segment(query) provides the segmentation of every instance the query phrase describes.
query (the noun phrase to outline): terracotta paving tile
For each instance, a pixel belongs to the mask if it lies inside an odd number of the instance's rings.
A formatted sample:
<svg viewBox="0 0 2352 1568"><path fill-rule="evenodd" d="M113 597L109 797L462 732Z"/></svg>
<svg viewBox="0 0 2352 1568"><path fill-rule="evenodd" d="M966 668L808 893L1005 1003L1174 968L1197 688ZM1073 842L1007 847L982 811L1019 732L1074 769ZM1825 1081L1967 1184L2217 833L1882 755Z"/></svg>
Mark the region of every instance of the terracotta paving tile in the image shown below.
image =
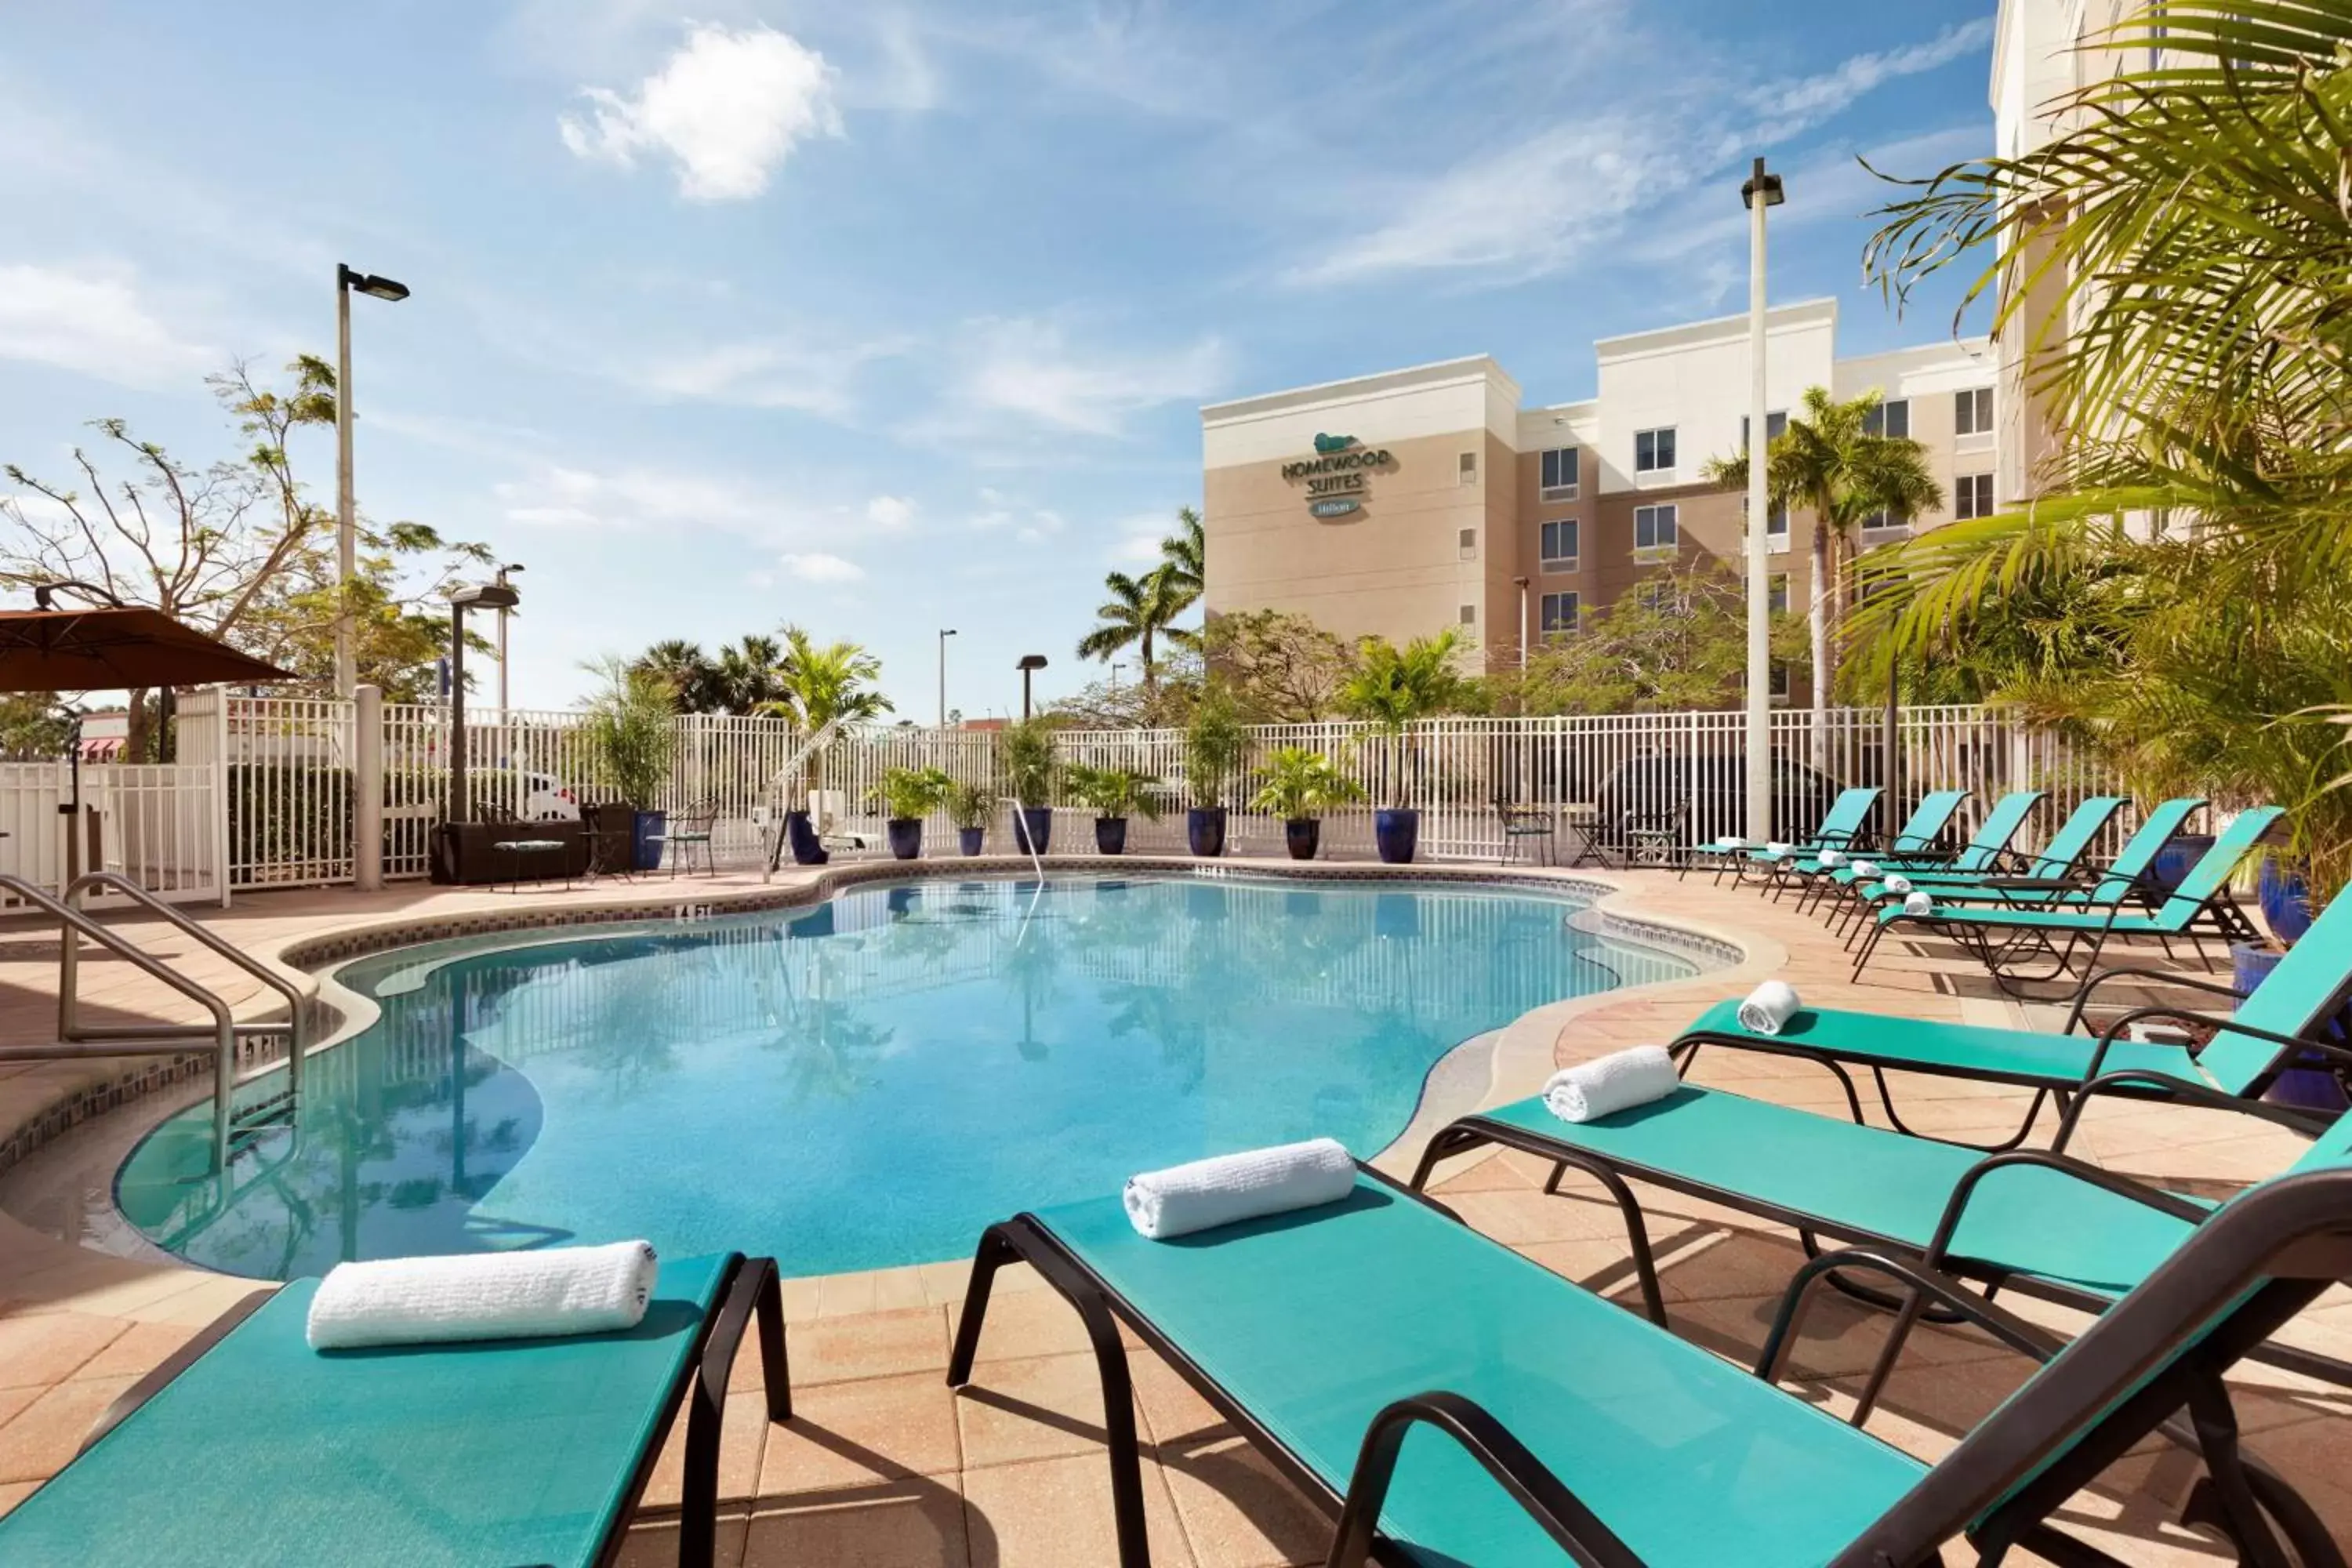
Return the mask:
<svg viewBox="0 0 2352 1568"><path fill-rule="evenodd" d="M757 1506L749 1522L744 1568L971 1568L972 1563L1003 1562L992 1550L984 1560L972 1554L966 1501L954 1476L905 1479ZM1049 1557L1009 1561L1083 1561Z"/></svg>
<svg viewBox="0 0 2352 1568"><path fill-rule="evenodd" d="M838 1318L819 1318L793 1326L787 1347L794 1385L946 1369L950 1344L946 1309L927 1307Z"/></svg>
<svg viewBox="0 0 2352 1568"><path fill-rule="evenodd" d="M971 1568L1028 1568L1034 1564L1105 1565L1117 1561L1115 1530L1105 1460L1099 1452L967 1471L963 1483ZM1190 1568L1196 1563L1158 1466L1146 1464L1142 1475L1147 1535L1154 1568Z"/></svg>
<svg viewBox="0 0 2352 1568"><path fill-rule="evenodd" d="M1104 1395L1097 1362L1091 1354L1073 1354L976 1365L972 1381L958 1392L955 1405L965 1469L1099 1450L1104 1440Z"/></svg>
<svg viewBox="0 0 2352 1568"><path fill-rule="evenodd" d="M130 1325L121 1319L68 1310L23 1318L0 1319L0 1388L44 1387L69 1377L126 1332Z"/></svg>
<svg viewBox="0 0 2352 1568"><path fill-rule="evenodd" d="M78 1375L86 1377L143 1376L165 1360L197 1331L197 1326L171 1323L128 1322L124 1332L79 1370Z"/></svg>
<svg viewBox="0 0 2352 1568"><path fill-rule="evenodd" d="M71 1458L94 1421L135 1379L120 1377L82 1379L61 1383L45 1391L0 1426L0 1482L40 1480L53 1474Z"/></svg>
<svg viewBox="0 0 2352 1568"><path fill-rule="evenodd" d="M39 1482L15 1482L0 1484L0 1516L4 1516L37 1489Z"/></svg>
<svg viewBox="0 0 2352 1568"><path fill-rule="evenodd" d="M1159 1447L1160 1470L1199 1568L1286 1568L1291 1564L1323 1563L1331 1541L1334 1521L1283 1479L1245 1440L1234 1436L1217 1442L1174 1451L1165 1443Z"/></svg>
<svg viewBox="0 0 2352 1568"><path fill-rule="evenodd" d="M673 1519L635 1525L627 1532L614 1568L677 1568L679 1559L678 1527ZM743 1568L749 1518L745 1512L722 1510L714 1538L714 1568Z"/></svg>
<svg viewBox="0 0 2352 1568"><path fill-rule="evenodd" d="M759 1496L770 1499L855 1489L911 1477L954 1474L961 1466L956 1395L935 1373L817 1385L796 1392L793 1420L770 1428L759 1477Z"/></svg>
<svg viewBox="0 0 2352 1568"><path fill-rule="evenodd" d="M761 1478L763 1450L772 1428L760 1399L730 1397L724 1407L719 1443L718 1494L721 1503L747 1501L756 1494ZM682 1411L667 1436L639 1503L643 1509L675 1509L680 1502L688 1422Z"/></svg>
<svg viewBox="0 0 2352 1568"><path fill-rule="evenodd" d="M1034 1290L1001 1295L992 1292L976 1356L977 1363L1091 1351L1091 1342L1077 1311L1066 1300L1052 1290ZM951 1322L958 1309L950 1309Z"/></svg>

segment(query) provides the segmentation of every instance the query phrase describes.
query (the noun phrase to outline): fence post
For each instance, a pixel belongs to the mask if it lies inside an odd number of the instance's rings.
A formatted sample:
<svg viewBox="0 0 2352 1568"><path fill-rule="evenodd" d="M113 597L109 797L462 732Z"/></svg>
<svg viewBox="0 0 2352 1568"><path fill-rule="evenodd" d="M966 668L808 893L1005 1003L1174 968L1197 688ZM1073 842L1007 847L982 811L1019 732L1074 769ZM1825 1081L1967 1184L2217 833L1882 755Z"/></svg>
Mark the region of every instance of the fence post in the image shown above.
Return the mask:
<svg viewBox="0 0 2352 1568"><path fill-rule="evenodd" d="M212 770L214 866L220 908L231 907L233 844L230 833L230 808L229 689L225 683L212 686L213 704Z"/></svg>
<svg viewBox="0 0 2352 1568"><path fill-rule="evenodd" d="M383 887L383 700L381 688L371 684L355 686L351 721L353 726L353 881L359 891L377 891Z"/></svg>

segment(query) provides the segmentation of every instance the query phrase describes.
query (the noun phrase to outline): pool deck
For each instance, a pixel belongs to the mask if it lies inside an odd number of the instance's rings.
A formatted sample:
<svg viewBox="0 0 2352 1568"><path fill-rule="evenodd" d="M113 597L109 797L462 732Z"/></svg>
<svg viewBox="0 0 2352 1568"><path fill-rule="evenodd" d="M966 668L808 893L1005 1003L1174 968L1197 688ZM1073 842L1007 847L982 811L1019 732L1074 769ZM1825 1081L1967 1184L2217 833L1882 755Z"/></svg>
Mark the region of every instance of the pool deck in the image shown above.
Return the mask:
<svg viewBox="0 0 2352 1568"><path fill-rule="evenodd" d="M966 1265L949 1262L786 1283L796 1419L767 1429L751 1398L732 1401L722 1456L721 1563L871 1568L1090 1567L1114 1560L1094 1363L1074 1313L1024 1269L1001 1278L972 1385L957 1394L941 1378ZM121 1133L139 1110L95 1116L0 1179L0 1512L65 1463L99 1411L251 1286L189 1268L81 1249L56 1238L107 1197L57 1177L77 1141ZM1619 887L1608 909L1737 943L1744 961L1685 981L1542 1007L1503 1031L1496 1045L1488 1101L1529 1093L1552 1065L1671 1036L1702 1006L1780 973L1814 1003L1941 1019L2057 1026L2057 1015L2005 1001L1953 951L1925 942L1885 953L1861 985L1818 921L1699 878L1579 871L1562 876ZM1154 1562L1169 1568L1247 1568L1321 1561L1328 1525L1163 1364L1131 1342ZM234 910L191 911L257 954L372 924L725 900L815 882L798 871L768 887L742 874L510 894L408 885L372 895L330 890L242 894ZM1741 1363L1751 1363L1800 1249L1788 1233L1670 1193L1642 1188L1675 1330ZM1543 1196L1540 1167L1507 1153L1456 1167L1435 1189L1475 1227L1567 1277L1625 1300L1633 1284L1616 1211L1585 1186ZM2215 1196L2292 1161L2302 1144L2288 1133L2208 1112L2125 1105L2087 1119L2074 1151L2107 1166ZM1870 1430L1925 1458L1937 1457L2029 1374L2031 1364L1973 1331L1925 1328L1913 1339ZM2234 1380L2248 1447L2300 1489L2341 1539L2352 1539L2352 1394L2257 1368ZM2127 1563L2170 1565L2232 1561L2216 1539L2172 1523L2197 1466L2186 1455L2149 1443L2069 1505L2069 1526ZM1832 1299L1811 1314L1788 1386L1845 1411L1880 1344L1885 1319ZM0 1040L54 1037L55 935L28 921L0 921ZM1906 1117L1921 1131L1979 1137L2014 1126L2023 1100L2012 1091L1895 1074ZM1701 1058L1696 1081L1843 1115L1835 1080L1802 1062L1717 1051ZM0 1141L116 1069L101 1064L0 1064ZM177 1000L116 961L88 960L83 994L92 1020L184 1019ZM656 1474L624 1562L643 1565L674 1561L677 1444ZM258 1018L274 999L248 978L156 927L139 932ZM2295 1343L2352 1360L2352 1296L2335 1289L2295 1324ZM2079 1317L2012 1299L2011 1308L2071 1332ZM1105 863L1074 857L1050 868L1084 876ZM1383 1163L1419 1144L1419 1121ZM748 1346L738 1386L759 1374Z"/></svg>

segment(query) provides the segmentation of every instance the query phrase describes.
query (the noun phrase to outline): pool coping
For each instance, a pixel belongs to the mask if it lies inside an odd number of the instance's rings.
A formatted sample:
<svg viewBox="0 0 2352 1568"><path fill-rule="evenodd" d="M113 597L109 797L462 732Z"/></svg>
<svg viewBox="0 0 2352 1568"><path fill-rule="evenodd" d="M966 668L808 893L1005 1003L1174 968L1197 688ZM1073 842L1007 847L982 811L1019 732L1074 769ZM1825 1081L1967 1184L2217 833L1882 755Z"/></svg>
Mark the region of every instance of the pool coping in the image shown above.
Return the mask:
<svg viewBox="0 0 2352 1568"><path fill-rule="evenodd" d="M1413 1154L1439 1127L1463 1114L1533 1094L1552 1070L1554 1047L1563 1026L1589 1008L1639 995L1671 994L1675 987L1721 983L1727 973L1769 973L1786 960L1779 943L1677 917L1668 920L1613 906L1639 893L1613 873L1556 868L1302 861L1240 857L1206 861L1187 857L1047 857L1045 875L1097 876L1135 871L1210 880L1244 878L1309 881L1444 883L1586 894L1599 934L1660 947L1696 963L1696 973L1543 1005L1447 1052L1425 1072L1415 1110L1400 1134L1367 1162L1392 1174L1410 1175ZM996 855L964 858L862 861L753 888L710 889L587 906L521 901L514 908L365 919L243 950L296 983L314 1026L306 1057L339 1045L376 1020L376 1003L336 981L334 972L356 959L399 948L482 935L515 934L524 946L576 939L600 927L696 921L813 906L848 888L878 883L1037 875L1038 867L1026 857ZM60 1084L58 1095L26 1110L17 1126L0 1131L0 1190L24 1160L102 1117L112 1137L136 1140L210 1091L191 1080L209 1076L210 1059L201 1055L146 1063L109 1076ZM128 1255L135 1260L215 1274L142 1238ZM114 1206L112 1180L106 1185L111 1218L130 1225ZM50 1246L81 1251L80 1245L44 1236ZM267 1065L282 1053L254 1055L249 1065ZM811 1278L852 1279L886 1269Z"/></svg>

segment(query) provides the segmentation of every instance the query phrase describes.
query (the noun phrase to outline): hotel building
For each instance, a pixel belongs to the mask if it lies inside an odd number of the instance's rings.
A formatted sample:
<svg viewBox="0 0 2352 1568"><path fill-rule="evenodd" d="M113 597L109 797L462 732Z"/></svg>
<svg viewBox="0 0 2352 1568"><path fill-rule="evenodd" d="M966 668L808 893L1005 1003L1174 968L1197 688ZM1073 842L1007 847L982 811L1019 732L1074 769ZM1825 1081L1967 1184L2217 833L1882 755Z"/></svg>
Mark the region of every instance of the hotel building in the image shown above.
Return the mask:
<svg viewBox="0 0 2352 1568"><path fill-rule="evenodd" d="M1709 558L1742 569L1745 500L1702 479L1705 461L1742 449L1749 393L1748 318L1742 314L1597 342L1597 395L1586 401L1527 407L1518 383L1492 357L1466 358L1221 403L1202 409L1210 613L1272 608L1305 615L1343 637L1374 634L1400 641L1454 625L1490 665L1513 661L1524 641L1563 631L1664 568ZM1834 300L1784 305L1768 312L1768 405L1773 428L1814 384L1842 399L1879 391L1886 429L1919 440L1946 500L1942 510L1865 531L1865 547L1991 510L1995 496L1998 360L1984 339L1840 358ZM1770 518L1775 600L1801 609L1809 600L1809 514Z"/></svg>

